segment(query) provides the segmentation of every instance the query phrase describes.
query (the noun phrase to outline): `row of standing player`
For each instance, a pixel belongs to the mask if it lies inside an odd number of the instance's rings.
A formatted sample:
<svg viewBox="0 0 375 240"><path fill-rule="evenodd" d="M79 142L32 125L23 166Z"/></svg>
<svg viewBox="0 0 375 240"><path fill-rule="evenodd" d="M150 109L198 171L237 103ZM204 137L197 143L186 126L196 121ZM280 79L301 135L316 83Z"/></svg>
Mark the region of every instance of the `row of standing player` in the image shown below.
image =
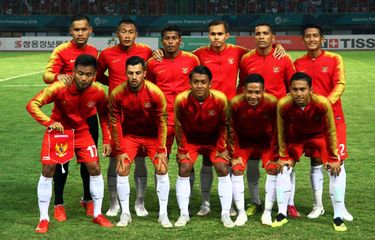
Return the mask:
<svg viewBox="0 0 375 240"><path fill-rule="evenodd" d="M209 67L213 72L214 77L212 87L221 90L230 98L234 97L238 70L240 66L240 60L246 63L246 58L251 59L247 65L241 64L240 76L253 72L258 72L265 76L266 82L266 91L272 92L272 81L267 80L267 73L273 72L278 73L281 78L281 83L287 79L285 72L282 68L286 65L284 59L290 60L287 55L280 59L273 58L269 53L274 51L272 44L274 37L271 27L266 24L257 26L256 33L257 49L249 52L244 48L224 43L229 36L226 23L218 21L210 24L209 29L210 46L197 49L194 53L199 59L188 53L178 50L181 39L178 29L170 28L170 31L163 31L162 40L164 48L165 60L152 64L153 60L149 60L148 78L152 79L153 72L151 67L169 69L163 75L154 77L156 83L167 96L167 101L173 101L176 94L186 88L186 84L180 85L159 84L182 78L181 76L186 76L194 65L200 63ZM124 67L126 59L131 56L138 55L147 60L151 55L151 49L142 44L134 43L137 33L134 22L127 20L119 23L116 32L120 41L119 45L107 49L99 56L97 80L110 86L110 91L118 84L126 80ZM71 81L72 61L77 54L88 53L97 56L97 50L86 43L92 30L86 17L76 17L72 22L70 30L74 40L57 48L52 55L44 76L45 82L50 83L57 80L67 83ZM147 215L144 205L144 194L147 176L145 169L138 171L140 166L145 166L143 159L136 165L135 175L137 194L136 211L137 215L143 216ZM203 203L199 214L204 215L209 212L209 190L212 183L212 166L203 166L201 179ZM116 186L115 159L112 157L108 175L108 181L111 198L111 206L108 215L117 215L119 208L117 201ZM257 184L259 178L258 161L248 161L256 164L248 169L256 172L249 174L249 185L253 202L260 206ZM90 194L86 186L83 204L90 203ZM272 67L271 61L282 61L282 66L278 65L269 71L266 67ZM65 212L55 212L55 217L62 220L66 218ZM55 179L55 191L59 189L62 197L61 185L65 184L58 184L58 179ZM63 202L55 201L55 205L60 210ZM108 77L103 74L107 68L109 72ZM280 90L275 95L280 96ZM90 209L90 204L87 204L87 209ZM169 125L173 126L173 119ZM286 88L273 88L276 90ZM60 195L56 191L56 196ZM171 146L170 140L168 146Z"/></svg>

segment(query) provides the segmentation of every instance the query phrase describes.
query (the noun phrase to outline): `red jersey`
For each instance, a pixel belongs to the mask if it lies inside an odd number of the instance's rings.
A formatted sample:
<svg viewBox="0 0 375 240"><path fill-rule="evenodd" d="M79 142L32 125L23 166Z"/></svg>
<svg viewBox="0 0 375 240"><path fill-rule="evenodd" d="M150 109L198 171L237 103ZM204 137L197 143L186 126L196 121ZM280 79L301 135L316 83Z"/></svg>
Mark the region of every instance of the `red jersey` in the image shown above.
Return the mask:
<svg viewBox="0 0 375 240"><path fill-rule="evenodd" d="M145 79L144 83L138 92L132 91L127 83L127 82L121 84L112 91L109 102L110 110L110 120L112 137L115 143L116 149L118 153L124 153L123 144L123 136L130 135L142 137L157 138L158 140L158 153L165 152L166 150L166 143L167 127L166 122L167 118L166 105L166 101L163 93L158 87Z"/></svg>
<svg viewBox="0 0 375 240"><path fill-rule="evenodd" d="M57 81L57 74L72 74L74 68L74 64L77 57L82 54L86 54L91 55L97 58L98 54L97 49L93 46L87 43L83 48L79 48L73 40L62 44L55 48L51 55L43 75L43 79L45 83L49 84Z"/></svg>
<svg viewBox="0 0 375 240"><path fill-rule="evenodd" d="M174 126L174 104L176 96L180 93L186 90L190 89L190 83L189 74L195 66L199 65L199 61L196 56L190 53L184 51L180 51L180 53L173 59L165 58L160 62L152 58L151 57L147 63L147 73L146 78L150 81L156 84L163 92L165 96L167 101L168 123L166 123L170 126Z"/></svg>
<svg viewBox="0 0 375 240"><path fill-rule="evenodd" d="M103 144L107 144L110 143L110 136L108 122L108 100L104 89L100 87L100 84L94 82L91 86L82 91L78 90L74 82L69 86L65 86L64 83L58 82L52 84L33 97L28 103L26 107L28 111L35 120L46 127L55 122L59 122L63 125L65 129L75 129L76 133L89 129L86 119L91 116L93 109L96 108L100 119L103 137ZM41 111L40 107L53 102L54 104L51 116L49 117Z"/></svg>
<svg viewBox="0 0 375 240"><path fill-rule="evenodd" d="M152 56L152 52L151 48L147 45L139 43L134 43L128 50L124 50L120 44L104 49L101 53L98 59L96 80L104 84L109 86L109 95L113 89L120 84L127 80L126 69L126 63L127 59L133 56L138 56L144 59L145 61ZM108 69L108 76L104 74Z"/></svg>
<svg viewBox="0 0 375 240"><path fill-rule="evenodd" d="M178 95L175 102L175 118L176 138L178 146L178 150L182 153L187 153L187 144L189 143L201 145L214 145L220 153L226 149L228 121L228 104L227 99L223 93L215 90L210 90L210 94L204 102L200 102L191 94L191 90L187 90Z"/></svg>
<svg viewBox="0 0 375 240"><path fill-rule="evenodd" d="M229 100L233 98L236 94L237 81L238 77L238 70L240 65L240 61L243 55L249 51L249 50L243 47L231 44L226 44L226 48L220 52L213 51L210 46L204 46L197 49L193 52L199 59L200 63L210 69L212 73L212 84L211 88L223 92Z"/></svg>
<svg viewBox="0 0 375 240"><path fill-rule="evenodd" d="M341 56L337 54L330 52L322 50L322 53L316 58L310 58L307 54L298 59L294 62L297 71L304 72L313 78L312 85L315 93L322 95L328 98L332 105L336 121L344 121L344 116L340 98L344 91L346 83L345 82L344 64Z"/></svg>
<svg viewBox="0 0 375 240"><path fill-rule="evenodd" d="M240 148L246 148L256 144L269 145L271 148L271 143L275 146L277 142L276 121L276 108L278 99L272 95L265 93L263 98L256 108L250 106L243 94L238 95L231 100L229 109L230 117L230 143L232 152L235 158L239 157L238 154Z"/></svg>
<svg viewBox="0 0 375 240"><path fill-rule="evenodd" d="M277 123L278 133L279 155L281 160L289 159L289 156L287 148L288 143L299 142L304 139L324 137L326 140L326 146L330 161L337 161L338 159L336 140L336 131L333 113L331 105L328 99L322 96L318 95L312 93L310 101L304 109L295 105L291 96L289 95L279 100L277 107Z"/></svg>
<svg viewBox="0 0 375 240"><path fill-rule="evenodd" d="M273 58L273 54L275 50L274 47L269 54L265 56L261 55L255 50L253 50L243 56L241 60L240 67L240 82L238 86L238 92L242 92L242 88L246 77L250 74L256 73L261 75L264 79L264 83L265 91L273 95L279 99L285 96L289 91L289 82L292 76L295 72L293 62L289 55L286 55L280 59Z"/></svg>

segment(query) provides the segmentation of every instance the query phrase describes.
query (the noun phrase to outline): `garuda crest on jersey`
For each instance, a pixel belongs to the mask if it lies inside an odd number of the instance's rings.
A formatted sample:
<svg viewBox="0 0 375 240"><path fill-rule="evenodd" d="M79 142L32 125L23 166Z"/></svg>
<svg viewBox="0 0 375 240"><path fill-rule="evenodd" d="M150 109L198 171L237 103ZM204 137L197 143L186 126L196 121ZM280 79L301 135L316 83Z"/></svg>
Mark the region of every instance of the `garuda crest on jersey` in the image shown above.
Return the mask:
<svg viewBox="0 0 375 240"><path fill-rule="evenodd" d="M322 69L321 69L323 73L329 72L328 71L328 67L327 66L323 66Z"/></svg>
<svg viewBox="0 0 375 240"><path fill-rule="evenodd" d="M188 67L182 67L182 72L183 74L187 74L188 72Z"/></svg>

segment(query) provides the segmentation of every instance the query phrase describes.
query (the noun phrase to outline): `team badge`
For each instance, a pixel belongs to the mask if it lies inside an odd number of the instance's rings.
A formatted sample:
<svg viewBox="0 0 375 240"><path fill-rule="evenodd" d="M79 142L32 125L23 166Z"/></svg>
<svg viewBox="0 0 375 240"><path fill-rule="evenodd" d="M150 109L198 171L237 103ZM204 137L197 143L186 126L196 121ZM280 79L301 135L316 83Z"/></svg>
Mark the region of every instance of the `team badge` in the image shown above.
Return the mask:
<svg viewBox="0 0 375 240"><path fill-rule="evenodd" d="M234 64L234 59L232 58L228 58L228 63L230 64Z"/></svg>
<svg viewBox="0 0 375 240"><path fill-rule="evenodd" d="M182 67L182 72L183 74L187 74L188 72L188 67Z"/></svg>
<svg viewBox="0 0 375 240"><path fill-rule="evenodd" d="M56 143L55 146L55 151L56 157L57 155L60 159L61 158L65 156L66 156L68 148L68 143L66 142L64 143Z"/></svg>
<svg viewBox="0 0 375 240"><path fill-rule="evenodd" d="M329 72L328 71L328 67L327 66L323 66L322 69L321 69L323 73Z"/></svg>
<svg viewBox="0 0 375 240"><path fill-rule="evenodd" d="M94 107L95 107L96 103L95 101L90 101L87 103L87 107L91 108Z"/></svg>
<svg viewBox="0 0 375 240"><path fill-rule="evenodd" d="M144 105L145 108L150 108L151 107L151 103L149 102L145 102Z"/></svg>
<svg viewBox="0 0 375 240"><path fill-rule="evenodd" d="M209 110L208 113L209 116L214 116L216 113L216 111L214 110Z"/></svg>
<svg viewBox="0 0 375 240"><path fill-rule="evenodd" d="M280 70L280 68L278 67L273 67L273 71L274 73L278 73Z"/></svg>

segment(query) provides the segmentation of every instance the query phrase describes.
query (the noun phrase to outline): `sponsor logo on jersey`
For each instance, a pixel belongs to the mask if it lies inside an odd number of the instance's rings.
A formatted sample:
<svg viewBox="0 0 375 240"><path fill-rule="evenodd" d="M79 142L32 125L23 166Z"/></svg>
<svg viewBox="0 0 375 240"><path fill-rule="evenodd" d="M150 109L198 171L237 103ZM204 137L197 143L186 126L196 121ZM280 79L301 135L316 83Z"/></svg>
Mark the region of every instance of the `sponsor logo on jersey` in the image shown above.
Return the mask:
<svg viewBox="0 0 375 240"><path fill-rule="evenodd" d="M87 107L91 108L94 107L95 107L96 103L95 101L90 101L87 103Z"/></svg>
<svg viewBox="0 0 375 240"><path fill-rule="evenodd" d="M328 67L327 66L323 66L322 69L321 69L323 73L329 72L328 71Z"/></svg>
<svg viewBox="0 0 375 240"><path fill-rule="evenodd" d="M150 108L152 106L150 102L144 102L144 107L146 108Z"/></svg>
<svg viewBox="0 0 375 240"><path fill-rule="evenodd" d="M115 59L117 60L113 60L112 63L119 62L121 60L119 59Z"/></svg>
<svg viewBox="0 0 375 240"><path fill-rule="evenodd" d="M208 110L208 115L211 116L212 116L216 115L216 111L214 110Z"/></svg>
<svg viewBox="0 0 375 240"><path fill-rule="evenodd" d="M206 64L213 62L212 60L208 60L203 63Z"/></svg>
<svg viewBox="0 0 375 240"><path fill-rule="evenodd" d="M161 70L156 72L158 73L159 74L160 74L166 71L167 70Z"/></svg>
<svg viewBox="0 0 375 240"><path fill-rule="evenodd" d="M183 74L187 74L188 72L188 67L182 67L182 72Z"/></svg>
<svg viewBox="0 0 375 240"><path fill-rule="evenodd" d="M273 67L273 71L274 73L278 73L280 70L281 69L277 66L275 67Z"/></svg>
<svg viewBox="0 0 375 240"><path fill-rule="evenodd" d="M65 156L67 153L68 147L68 143L56 143L55 146L55 150L56 150L55 154L59 157L61 158Z"/></svg>
<svg viewBox="0 0 375 240"><path fill-rule="evenodd" d="M228 63L230 64L234 64L234 58L230 57L232 58L228 58Z"/></svg>

